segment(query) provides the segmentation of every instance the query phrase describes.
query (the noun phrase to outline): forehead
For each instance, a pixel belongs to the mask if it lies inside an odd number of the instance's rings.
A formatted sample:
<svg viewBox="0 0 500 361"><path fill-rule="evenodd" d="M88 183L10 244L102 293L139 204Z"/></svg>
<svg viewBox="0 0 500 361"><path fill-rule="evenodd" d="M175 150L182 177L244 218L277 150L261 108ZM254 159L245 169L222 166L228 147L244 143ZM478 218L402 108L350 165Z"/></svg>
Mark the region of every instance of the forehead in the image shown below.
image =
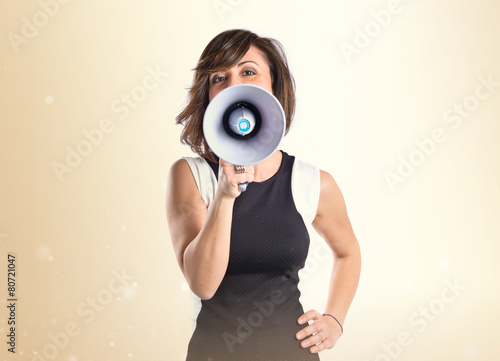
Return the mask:
<svg viewBox="0 0 500 361"><path fill-rule="evenodd" d="M252 44L246 54L242 57L238 63L249 60L259 60L264 61L267 65L267 62L264 55L261 51L260 49L253 45Z"/></svg>
<svg viewBox="0 0 500 361"><path fill-rule="evenodd" d="M260 68L269 69L269 66L266 58L264 54L260 49L253 45L251 45L247 52L237 61L226 69L224 70L228 70L232 68L238 67L242 65L242 63L250 61L255 62Z"/></svg>

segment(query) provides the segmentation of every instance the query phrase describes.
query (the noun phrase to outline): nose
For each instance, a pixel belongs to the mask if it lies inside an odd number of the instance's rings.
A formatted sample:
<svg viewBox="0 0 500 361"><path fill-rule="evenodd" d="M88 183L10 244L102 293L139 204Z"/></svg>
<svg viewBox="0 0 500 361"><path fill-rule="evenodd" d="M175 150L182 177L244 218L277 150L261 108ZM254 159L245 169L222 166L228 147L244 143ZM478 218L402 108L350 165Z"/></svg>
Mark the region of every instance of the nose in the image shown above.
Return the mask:
<svg viewBox="0 0 500 361"><path fill-rule="evenodd" d="M234 76L230 76L227 83L226 83L228 87L231 86L241 84L243 83L243 80L237 75L232 75Z"/></svg>

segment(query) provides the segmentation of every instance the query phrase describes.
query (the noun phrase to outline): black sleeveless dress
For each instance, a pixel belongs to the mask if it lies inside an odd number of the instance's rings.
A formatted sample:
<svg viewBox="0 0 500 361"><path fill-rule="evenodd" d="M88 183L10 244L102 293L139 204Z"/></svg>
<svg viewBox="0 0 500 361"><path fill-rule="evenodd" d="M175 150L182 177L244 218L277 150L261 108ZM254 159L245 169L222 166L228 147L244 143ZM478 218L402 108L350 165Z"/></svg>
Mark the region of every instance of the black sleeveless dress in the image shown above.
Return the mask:
<svg viewBox="0 0 500 361"><path fill-rule="evenodd" d="M225 276L214 296L209 300L201 300L201 309L196 320L196 327L188 347L187 361L318 361L320 356L300 347L300 341L295 338L295 334L305 326L297 324L297 319L305 312L299 301L300 292L297 287L299 281L298 272L304 266L309 246L309 235L303 220L296 208L292 197L291 182L292 168L295 158L282 151L283 156L280 168L274 176L263 182L253 182L234 202L229 262ZM209 162L217 178L218 175L218 163Z"/></svg>

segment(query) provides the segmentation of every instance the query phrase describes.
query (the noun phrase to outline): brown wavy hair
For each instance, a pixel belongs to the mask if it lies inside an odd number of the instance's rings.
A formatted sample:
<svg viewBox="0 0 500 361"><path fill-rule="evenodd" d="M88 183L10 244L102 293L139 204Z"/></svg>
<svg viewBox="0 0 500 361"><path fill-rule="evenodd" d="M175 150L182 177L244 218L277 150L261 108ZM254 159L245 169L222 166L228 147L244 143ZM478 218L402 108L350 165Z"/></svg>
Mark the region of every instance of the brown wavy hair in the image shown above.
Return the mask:
<svg viewBox="0 0 500 361"><path fill-rule="evenodd" d="M212 73L229 69L241 59L253 45L262 52L270 68L273 94L278 99L282 106L286 117L285 135L288 132L295 112L295 83L289 68L284 49L280 42L274 39L261 37L250 31L241 29L224 31L211 40L202 53L196 67L192 85L189 90L186 107L176 118L176 123L184 125L180 138L182 143L190 146L192 151L215 162L215 158L203 135L203 117L209 102L209 77Z"/></svg>

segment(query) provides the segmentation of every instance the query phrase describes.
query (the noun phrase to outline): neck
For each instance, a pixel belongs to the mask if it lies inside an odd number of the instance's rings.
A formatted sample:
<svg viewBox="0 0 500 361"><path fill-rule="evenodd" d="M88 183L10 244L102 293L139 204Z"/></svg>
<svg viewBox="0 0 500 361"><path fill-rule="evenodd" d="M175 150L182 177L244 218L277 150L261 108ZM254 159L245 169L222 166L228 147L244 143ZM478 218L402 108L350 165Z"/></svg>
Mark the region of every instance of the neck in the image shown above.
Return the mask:
<svg viewBox="0 0 500 361"><path fill-rule="evenodd" d="M277 150L270 157L263 161L259 163L254 165L254 182L262 182L270 178L277 173L281 165L283 155L282 155L281 151Z"/></svg>

